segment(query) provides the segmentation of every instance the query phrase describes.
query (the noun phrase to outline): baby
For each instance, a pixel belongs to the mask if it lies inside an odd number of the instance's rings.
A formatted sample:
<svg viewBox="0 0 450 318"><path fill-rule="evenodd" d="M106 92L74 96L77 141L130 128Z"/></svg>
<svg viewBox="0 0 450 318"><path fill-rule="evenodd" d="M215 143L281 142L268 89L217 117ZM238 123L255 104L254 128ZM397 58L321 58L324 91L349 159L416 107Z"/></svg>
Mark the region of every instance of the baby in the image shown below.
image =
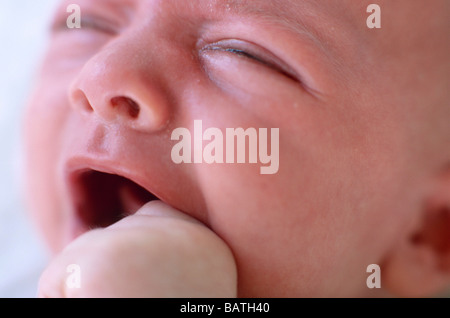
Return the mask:
<svg viewBox="0 0 450 318"><path fill-rule="evenodd" d="M63 1L54 18L48 51L26 115L27 191L30 210L55 257L41 277L39 295L45 297L322 297L433 296L450 286L450 42L450 1L437 0L430 4L423 0L377 0L378 12L368 10L373 1L245 0L78 0L81 28L68 28L71 1ZM370 264L376 264L374 274L375 289L371 284ZM74 265L79 276L74 281L70 270ZM370 27L372 17L379 26Z"/></svg>

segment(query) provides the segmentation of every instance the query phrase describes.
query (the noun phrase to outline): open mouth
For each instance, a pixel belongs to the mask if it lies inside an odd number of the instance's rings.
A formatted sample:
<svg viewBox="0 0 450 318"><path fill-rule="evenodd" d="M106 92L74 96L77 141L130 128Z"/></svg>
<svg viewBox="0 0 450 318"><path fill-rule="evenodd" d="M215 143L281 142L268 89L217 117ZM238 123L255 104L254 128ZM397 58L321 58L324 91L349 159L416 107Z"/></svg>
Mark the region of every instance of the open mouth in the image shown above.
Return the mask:
<svg viewBox="0 0 450 318"><path fill-rule="evenodd" d="M75 187L75 201L78 216L83 224L90 229L101 227L106 227L116 222L129 215L133 214L147 202L158 199L156 196L134 182L122 176L92 170L88 170L77 174L74 181Z"/></svg>

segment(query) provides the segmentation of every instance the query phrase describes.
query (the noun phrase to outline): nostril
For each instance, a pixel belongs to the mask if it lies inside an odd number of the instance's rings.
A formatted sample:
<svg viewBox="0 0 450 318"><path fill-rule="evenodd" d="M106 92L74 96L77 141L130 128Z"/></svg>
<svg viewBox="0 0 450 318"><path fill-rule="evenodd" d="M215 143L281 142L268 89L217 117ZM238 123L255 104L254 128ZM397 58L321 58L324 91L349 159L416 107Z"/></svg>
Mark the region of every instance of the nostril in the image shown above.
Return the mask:
<svg viewBox="0 0 450 318"><path fill-rule="evenodd" d="M111 99L111 104L114 108L118 108L118 111L125 113L127 113L130 117L134 119L138 117L140 112L140 106L133 100L127 97L123 96L118 96L120 97L115 97Z"/></svg>

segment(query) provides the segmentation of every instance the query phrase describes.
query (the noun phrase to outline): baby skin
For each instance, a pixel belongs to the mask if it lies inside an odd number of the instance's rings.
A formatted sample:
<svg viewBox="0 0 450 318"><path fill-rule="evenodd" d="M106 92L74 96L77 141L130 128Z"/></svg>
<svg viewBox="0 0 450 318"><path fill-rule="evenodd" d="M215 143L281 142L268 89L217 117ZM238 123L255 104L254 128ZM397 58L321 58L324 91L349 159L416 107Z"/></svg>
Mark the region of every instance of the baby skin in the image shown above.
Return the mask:
<svg viewBox="0 0 450 318"><path fill-rule="evenodd" d="M25 116L27 198L30 213L54 256L40 281L39 295L45 297L235 297L323 297L432 296L450 287L450 90L449 0L435 0L432 5L423 0L377 0L381 13L381 28L369 28L367 7L374 1L240 0L79 0L81 29L67 27L69 1L62 1L53 19L48 50ZM254 131L260 148L238 147L246 156L241 164L226 157L233 148L207 153L211 135L226 137L228 129ZM180 128L201 142L192 151L193 160L172 160L190 156L172 150L183 141L171 138ZM367 267L372 264L380 265L381 288L367 288ZM72 287L68 265L78 265L80 289ZM270 148L272 157L270 173L262 174ZM205 150L199 161L195 162L197 148Z"/></svg>

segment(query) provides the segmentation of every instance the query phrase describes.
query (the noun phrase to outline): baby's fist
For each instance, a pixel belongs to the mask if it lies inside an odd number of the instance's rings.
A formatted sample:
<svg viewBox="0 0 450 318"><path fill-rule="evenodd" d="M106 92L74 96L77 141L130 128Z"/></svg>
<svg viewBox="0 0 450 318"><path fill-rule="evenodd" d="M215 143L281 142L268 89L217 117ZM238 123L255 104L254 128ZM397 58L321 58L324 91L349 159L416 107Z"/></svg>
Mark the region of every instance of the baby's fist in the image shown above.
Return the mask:
<svg viewBox="0 0 450 318"><path fill-rule="evenodd" d="M105 229L97 229L86 233L67 246L51 263L41 276L38 296L43 297L235 297L237 288L236 266L231 252L225 243L213 232L199 222L159 201L153 201L143 206L137 213L124 219Z"/></svg>

